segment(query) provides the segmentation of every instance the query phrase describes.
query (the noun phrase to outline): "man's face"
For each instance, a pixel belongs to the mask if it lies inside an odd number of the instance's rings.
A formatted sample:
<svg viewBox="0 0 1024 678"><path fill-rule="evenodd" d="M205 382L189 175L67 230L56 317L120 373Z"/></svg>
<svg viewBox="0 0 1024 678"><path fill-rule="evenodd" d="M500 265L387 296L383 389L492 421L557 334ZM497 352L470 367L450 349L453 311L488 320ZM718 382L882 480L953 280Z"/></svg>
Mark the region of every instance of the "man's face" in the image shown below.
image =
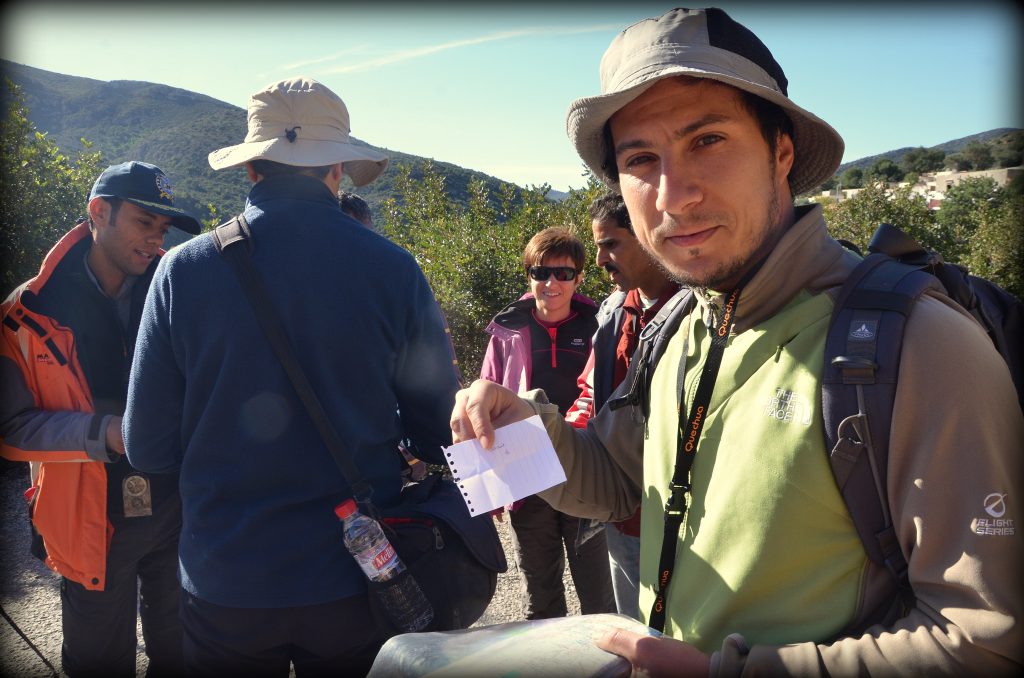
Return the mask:
<svg viewBox="0 0 1024 678"><path fill-rule="evenodd" d="M110 203L99 206L98 214L92 215L96 230L94 248L106 264L126 276L137 276L145 272L162 246L164 238L171 225L172 217L152 213L126 201L122 201L115 214L111 214Z"/></svg>
<svg viewBox="0 0 1024 678"><path fill-rule="evenodd" d="M610 123L622 193L639 243L655 257L675 279L683 283L722 291L736 285L746 272L772 249L791 218L791 197L786 179L793 162L793 145L788 136L780 136L773 156L754 116L744 107L739 90L710 81L681 78L664 79L612 116Z"/></svg>
<svg viewBox="0 0 1024 678"><path fill-rule="evenodd" d="M645 275L649 278L654 265L649 256L642 248L634 235L627 229L619 226L614 219L599 220L595 219L592 223L593 238L597 249L596 264L607 272L611 280L624 292L640 286Z"/></svg>

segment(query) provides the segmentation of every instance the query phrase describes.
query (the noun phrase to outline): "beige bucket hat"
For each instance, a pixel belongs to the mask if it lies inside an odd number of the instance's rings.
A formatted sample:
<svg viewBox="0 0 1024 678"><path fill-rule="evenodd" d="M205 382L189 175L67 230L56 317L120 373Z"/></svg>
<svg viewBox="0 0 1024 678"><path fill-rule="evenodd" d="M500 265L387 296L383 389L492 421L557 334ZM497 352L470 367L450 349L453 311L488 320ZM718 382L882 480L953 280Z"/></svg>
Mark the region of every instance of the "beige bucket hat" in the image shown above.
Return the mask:
<svg viewBox="0 0 1024 678"><path fill-rule="evenodd" d="M600 69L602 95L578 99L570 105L567 115L567 132L582 159L601 180L617 191L617 181L606 168L605 124L614 114L663 78L681 76L712 79L751 93L780 106L794 123L795 157L789 180L794 196L820 185L834 174L842 159L845 144L838 132L825 122L792 102L787 95L788 82L781 68L765 45L748 29L736 22L720 9L680 9L672 10L655 19L647 19L632 25L615 37L602 59Z"/></svg>
<svg viewBox="0 0 1024 678"><path fill-rule="evenodd" d="M326 86L310 78L297 77L269 85L251 96L248 107L248 132L243 143L211 152L208 157L209 165L216 170L237 166L255 159L265 159L288 165L304 167L322 166L342 162L344 172L356 186L364 186L378 177L388 164L386 156L367 146L356 145L350 138L350 117L344 101Z"/></svg>

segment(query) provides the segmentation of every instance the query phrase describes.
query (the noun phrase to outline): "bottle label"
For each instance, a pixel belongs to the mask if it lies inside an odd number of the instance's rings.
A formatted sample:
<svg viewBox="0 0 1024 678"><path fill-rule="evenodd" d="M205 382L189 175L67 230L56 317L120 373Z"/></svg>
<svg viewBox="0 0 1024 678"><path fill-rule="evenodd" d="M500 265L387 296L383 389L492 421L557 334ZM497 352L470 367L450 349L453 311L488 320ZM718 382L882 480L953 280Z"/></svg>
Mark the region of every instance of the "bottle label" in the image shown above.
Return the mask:
<svg viewBox="0 0 1024 678"><path fill-rule="evenodd" d="M391 562L396 556L393 546L388 542L378 553L374 555L372 562L374 569L379 572L388 569Z"/></svg>
<svg viewBox="0 0 1024 678"><path fill-rule="evenodd" d="M383 545L379 544L376 550L369 550L356 558L365 575L373 581L387 581L398 575L404 569L393 547L390 543L385 542Z"/></svg>

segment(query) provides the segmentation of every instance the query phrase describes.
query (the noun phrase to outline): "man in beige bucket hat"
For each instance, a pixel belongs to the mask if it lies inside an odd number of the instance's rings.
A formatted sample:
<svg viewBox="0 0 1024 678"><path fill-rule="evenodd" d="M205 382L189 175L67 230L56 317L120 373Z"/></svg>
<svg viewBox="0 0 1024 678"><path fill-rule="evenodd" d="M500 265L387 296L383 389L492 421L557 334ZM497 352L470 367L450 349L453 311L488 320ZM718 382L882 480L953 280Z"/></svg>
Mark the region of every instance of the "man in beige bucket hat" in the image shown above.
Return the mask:
<svg viewBox="0 0 1024 678"><path fill-rule="evenodd" d="M289 675L290 664L298 675L364 675L382 643L368 607L365 576L344 546L341 524L332 509L353 493L296 394L229 265L208 233L175 249L157 270L139 336L139 352L147 357L133 365L124 429L127 453L134 466L154 472L179 472L184 526L180 552L185 660L188 673L207 675ZM443 464L441 445L450 445L448 418L458 384L439 308L423 275L411 255L345 214L336 199L343 174L364 186L385 170L386 157L350 138L349 115L343 101L323 84L304 77L273 84L251 96L245 142L209 154L215 169L243 165L253 183L243 215L251 228L251 259L322 407L372 490L374 503L385 508L397 502L404 462L398 452L398 441L409 438L425 461Z"/></svg>
<svg viewBox="0 0 1024 678"><path fill-rule="evenodd" d="M477 382L457 395L452 427L456 440L479 437L485 448L493 444L493 427L540 413L567 474L568 482L540 494L556 508L583 517L621 521L642 503L640 600L644 621L666 633L656 639L618 630L597 641L601 647L625 657L644 675L702 675L1017 674L1024 650L1020 627L1024 550L1016 533L1024 422L1007 369L980 325L935 291L919 297L906 321L888 441L843 440L835 449L840 456L859 446L855 470L871 484L874 453L888 453L887 480L862 505L892 517L874 545L887 549L881 564L857 531L836 480L822 424L823 383L847 376L842 366L824 365L825 340L836 293L859 260L828 235L820 205L794 206L794 195L816 188L836 170L844 144L834 129L788 99L786 75L759 38L718 9L677 9L630 26L613 40L601 63L602 94L574 101L568 111L567 130L582 159L606 184L623 195L639 242L685 289L665 305L671 312L651 322L661 333L646 345L661 358L646 367L581 431L567 425L541 391L521 397L491 382ZM849 334L858 341L877 336L867 323Z"/></svg>
<svg viewBox="0 0 1024 678"><path fill-rule="evenodd" d="M248 109L248 133L243 143L214 151L209 154L209 164L216 170L242 165L255 159L272 161L283 165L308 168L343 163L345 173L356 186L364 186L376 179L387 166L388 158L370 147L354 144L350 137L350 122L347 108L342 100L323 84L311 79L296 78L271 85L251 97Z"/></svg>

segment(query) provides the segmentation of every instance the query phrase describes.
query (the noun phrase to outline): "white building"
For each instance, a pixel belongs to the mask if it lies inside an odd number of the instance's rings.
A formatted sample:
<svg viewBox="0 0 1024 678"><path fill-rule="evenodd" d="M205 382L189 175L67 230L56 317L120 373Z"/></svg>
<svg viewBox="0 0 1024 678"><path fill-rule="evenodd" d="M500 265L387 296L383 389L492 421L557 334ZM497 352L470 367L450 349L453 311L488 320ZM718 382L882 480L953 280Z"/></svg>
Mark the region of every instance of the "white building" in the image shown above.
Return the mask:
<svg viewBox="0 0 1024 678"><path fill-rule="evenodd" d="M939 209L947 191L967 179L978 178L991 178L1000 187L1005 187L1017 176L1024 172L1024 166L1009 168L992 169L979 171L943 171L920 174L917 183L911 186L911 192L921 196L927 202L930 209ZM834 189L830 191L822 191L820 195L810 198L814 201L825 199L840 202L854 197L863 189L854 188L852 189ZM901 187L907 187L907 181L895 185Z"/></svg>

